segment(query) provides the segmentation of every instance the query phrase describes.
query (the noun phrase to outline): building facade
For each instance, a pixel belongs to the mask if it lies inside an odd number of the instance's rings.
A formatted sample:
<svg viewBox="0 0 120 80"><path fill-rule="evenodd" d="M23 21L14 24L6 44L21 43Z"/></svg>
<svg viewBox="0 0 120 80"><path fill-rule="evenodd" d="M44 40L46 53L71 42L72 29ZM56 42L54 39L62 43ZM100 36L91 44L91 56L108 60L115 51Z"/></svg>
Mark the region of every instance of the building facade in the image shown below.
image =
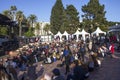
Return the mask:
<svg viewBox="0 0 120 80"><path fill-rule="evenodd" d="M36 28L34 32L35 36L38 36L47 35L47 33L44 29L44 28L47 24L51 24L48 22L39 22L40 27L38 31ZM34 28L35 26L37 24L34 24Z"/></svg>

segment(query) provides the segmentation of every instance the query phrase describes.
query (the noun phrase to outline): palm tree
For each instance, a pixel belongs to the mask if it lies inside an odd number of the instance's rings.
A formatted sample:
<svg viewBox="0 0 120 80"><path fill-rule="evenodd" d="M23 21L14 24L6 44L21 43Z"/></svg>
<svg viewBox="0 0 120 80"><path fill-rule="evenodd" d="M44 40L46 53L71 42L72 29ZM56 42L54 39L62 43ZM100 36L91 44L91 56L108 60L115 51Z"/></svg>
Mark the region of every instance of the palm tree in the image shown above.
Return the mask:
<svg viewBox="0 0 120 80"><path fill-rule="evenodd" d="M16 6L11 6L10 9L10 13L13 21L15 21L16 17L15 19L16 16L17 8Z"/></svg>
<svg viewBox="0 0 120 80"><path fill-rule="evenodd" d="M46 24L43 29L46 33L47 31L47 36L48 34L49 29L50 31L50 25L48 24Z"/></svg>
<svg viewBox="0 0 120 80"><path fill-rule="evenodd" d="M37 22L35 28L35 29L37 32L37 37L39 35L39 31L41 27L39 22Z"/></svg>
<svg viewBox="0 0 120 80"><path fill-rule="evenodd" d="M19 37L21 37L22 33L22 22L24 19L24 15L22 11L18 11L16 14L16 19L19 25Z"/></svg>
<svg viewBox="0 0 120 80"><path fill-rule="evenodd" d="M48 42L49 40L49 35L48 31L50 30L50 25L48 24L46 24L43 29L46 33L47 31L48 38Z"/></svg>
<svg viewBox="0 0 120 80"><path fill-rule="evenodd" d="M37 18L36 15L32 14L28 17L28 21L30 22L31 26L32 28L35 21L36 23Z"/></svg>

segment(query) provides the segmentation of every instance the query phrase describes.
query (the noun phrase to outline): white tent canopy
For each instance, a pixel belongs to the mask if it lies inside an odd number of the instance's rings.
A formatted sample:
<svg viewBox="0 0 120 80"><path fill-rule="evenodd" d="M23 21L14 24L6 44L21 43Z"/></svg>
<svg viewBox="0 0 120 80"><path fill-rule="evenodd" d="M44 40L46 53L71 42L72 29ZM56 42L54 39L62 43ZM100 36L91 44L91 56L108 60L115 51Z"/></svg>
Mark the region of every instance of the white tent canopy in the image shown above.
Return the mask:
<svg viewBox="0 0 120 80"><path fill-rule="evenodd" d="M90 38L90 34L83 29L82 30L81 32L80 32L82 36L84 41L86 40L86 36L87 34Z"/></svg>
<svg viewBox="0 0 120 80"><path fill-rule="evenodd" d="M78 30L72 35L80 35L81 34Z"/></svg>
<svg viewBox="0 0 120 80"><path fill-rule="evenodd" d="M97 34L95 35L98 36L99 36L100 33L102 33L106 35L106 32L102 31L98 26L96 30L97 31L94 31L91 35Z"/></svg>
<svg viewBox="0 0 120 80"><path fill-rule="evenodd" d="M51 35L53 35L53 34L49 29L48 33Z"/></svg>
<svg viewBox="0 0 120 80"><path fill-rule="evenodd" d="M78 41L79 37L80 34L81 36L81 34L78 30L72 35L76 35L76 39L77 37L76 41Z"/></svg>
<svg viewBox="0 0 120 80"><path fill-rule="evenodd" d="M66 36L67 41L68 39L69 33L68 35L67 31L64 31L64 34L63 32L62 36Z"/></svg>
<svg viewBox="0 0 120 80"><path fill-rule="evenodd" d="M61 42L62 40L62 35L60 31L58 31L58 32L55 36L55 37L59 36Z"/></svg>

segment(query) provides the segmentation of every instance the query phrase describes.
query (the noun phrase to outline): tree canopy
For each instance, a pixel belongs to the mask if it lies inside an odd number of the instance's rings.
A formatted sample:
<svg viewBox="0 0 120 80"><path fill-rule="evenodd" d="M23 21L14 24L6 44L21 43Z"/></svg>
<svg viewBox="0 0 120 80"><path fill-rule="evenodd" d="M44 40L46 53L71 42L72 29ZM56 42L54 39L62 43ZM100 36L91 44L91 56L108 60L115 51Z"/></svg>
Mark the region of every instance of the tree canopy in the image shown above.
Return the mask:
<svg viewBox="0 0 120 80"><path fill-rule="evenodd" d="M56 2L52 9L51 13L50 22L51 26L51 30L53 33L57 33L58 31L62 31L60 30L63 24L64 18L64 8L61 0L56 0Z"/></svg>
<svg viewBox="0 0 120 80"><path fill-rule="evenodd" d="M79 15L78 17L79 13L78 11L77 13L77 9L72 5L68 5L66 9L64 7L62 3L62 0L56 0L56 2L52 9L51 14L50 21L51 27L51 31L55 34L59 31L61 31L63 33L65 30L69 32L69 33L73 33L75 30L76 32L76 30L79 26Z"/></svg>
<svg viewBox="0 0 120 80"><path fill-rule="evenodd" d="M104 11L105 6L100 4L99 1L100 0L91 0L87 3L89 4L87 4L83 6L82 5L82 10L84 14L82 15L83 19L83 21L86 25L85 24L85 28L92 29L96 29L97 26L101 27L99 26L105 27L105 25L107 22L105 16L106 11Z"/></svg>
<svg viewBox="0 0 120 80"><path fill-rule="evenodd" d="M72 33L76 31L79 26L79 22L80 24L79 19L79 15L78 17L79 13L78 11L77 13L77 9L72 5L68 5L66 9L66 15L68 24L67 22L68 29L67 27L67 29L69 33Z"/></svg>

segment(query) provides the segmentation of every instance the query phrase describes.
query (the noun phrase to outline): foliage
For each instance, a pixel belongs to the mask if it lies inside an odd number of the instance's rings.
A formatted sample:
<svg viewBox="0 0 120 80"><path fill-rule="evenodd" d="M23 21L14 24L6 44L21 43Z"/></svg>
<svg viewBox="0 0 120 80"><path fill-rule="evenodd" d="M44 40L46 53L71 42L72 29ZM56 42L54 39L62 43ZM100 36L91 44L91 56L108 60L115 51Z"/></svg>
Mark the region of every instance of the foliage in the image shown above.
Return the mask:
<svg viewBox="0 0 120 80"><path fill-rule="evenodd" d="M51 30L55 35L58 31L61 31L61 27L63 27L64 15L64 8L61 0L56 0L56 2L52 9L50 18Z"/></svg>
<svg viewBox="0 0 120 80"><path fill-rule="evenodd" d="M24 16L24 15L22 11L18 11L16 14L16 19L18 23L19 27L19 37L23 36L22 35L22 23L25 17Z"/></svg>
<svg viewBox="0 0 120 80"><path fill-rule="evenodd" d="M29 14L31 15L28 17L28 21L30 24L32 28L35 21L36 23L37 17L37 16L33 14Z"/></svg>
<svg viewBox="0 0 120 80"><path fill-rule="evenodd" d="M16 21L16 16L17 8L14 4L14 6L11 6L9 10L5 10L1 13L11 19L11 21ZM19 31L18 27L17 30L15 25L15 27L11 26L10 25L8 29L9 33L15 33L17 36L18 33L18 29ZM9 31L9 29L10 29L10 30Z"/></svg>
<svg viewBox="0 0 120 80"><path fill-rule="evenodd" d="M79 13L78 14L77 9L72 5L68 5L66 9L64 9L63 5L61 0L56 0L56 2L52 9L51 14L50 22L51 26L51 31L55 34L59 31L63 33L65 30L69 32L70 33L72 33L76 31L76 30L79 26L79 15L78 17Z"/></svg>
<svg viewBox="0 0 120 80"><path fill-rule="evenodd" d="M39 31L41 28L41 26L39 22L37 22L35 26L35 30L37 31L37 37L39 35Z"/></svg>
<svg viewBox="0 0 120 80"><path fill-rule="evenodd" d="M117 24L120 24L120 22L115 22L109 21L108 24L109 26L113 26Z"/></svg>
<svg viewBox="0 0 120 80"><path fill-rule="evenodd" d="M47 33L48 34L49 29L50 31L50 26L51 25L47 24L45 25L43 31L44 29Z"/></svg>
<svg viewBox="0 0 120 80"><path fill-rule="evenodd" d="M30 37L34 36L34 34L31 26L28 31L24 34L26 37Z"/></svg>
<svg viewBox="0 0 120 80"><path fill-rule="evenodd" d="M35 26L35 29L38 30L41 28L40 23L38 21Z"/></svg>
<svg viewBox="0 0 120 80"><path fill-rule="evenodd" d="M11 19L10 12L10 10L5 10L1 13Z"/></svg>
<svg viewBox="0 0 120 80"><path fill-rule="evenodd" d="M23 12L19 10L17 10L17 7L15 5L10 7L10 9L6 10L3 11L3 13L5 16L9 17L11 20L16 21L19 27L19 29L18 28L17 29L14 27L14 31L16 31L13 33L18 34L19 31L19 36L20 36L25 33L24 33L26 30L22 30L27 28L23 28L23 25L24 27L28 27L30 26L33 27L34 22L36 22L37 18L34 14L32 14L26 19L26 18ZM29 33L29 32L26 32L26 33ZM18 30L20 30L18 31Z"/></svg>
<svg viewBox="0 0 120 80"><path fill-rule="evenodd" d="M7 27L3 26L0 25L0 35L7 35L8 33L7 34L8 30Z"/></svg>
<svg viewBox="0 0 120 80"><path fill-rule="evenodd" d="M17 7L14 5L10 7L10 15L12 20L15 21L16 14L17 10Z"/></svg>
<svg viewBox="0 0 120 80"><path fill-rule="evenodd" d="M63 22L61 25L61 27L59 31L63 32L62 33L66 30L67 32L69 27L68 24L67 15L65 11L63 13L63 19L64 17Z"/></svg>
<svg viewBox="0 0 120 80"><path fill-rule="evenodd" d="M67 24L68 28L67 29L69 33L72 33L76 31L79 26L79 15L78 17L79 13L77 11L77 9L72 5L68 5L66 9L66 15L68 24L67 22Z"/></svg>
<svg viewBox="0 0 120 80"><path fill-rule="evenodd" d="M105 7L105 5L101 5L99 2L99 0L90 0L87 4L82 6L82 10L84 14L82 15L83 21L84 22L79 23L79 18L77 10L74 6L75 5L68 5L65 9L62 3L62 0L56 0L56 2L52 8L51 13L50 19L50 23L49 27L50 28L46 27L43 29L48 32L48 30L50 30L55 34L59 31L63 32L62 33L66 30L68 33L72 33L76 31L77 28L86 28L84 29L90 32L93 32L99 26L102 30L106 31L109 29L107 28L116 24L116 23L120 24L120 22L117 22L107 21L105 17L106 11L104 11ZM26 17L22 11L18 10L16 6L14 5L9 8L11 9L5 10L1 13L8 17L12 20L14 20L18 23L19 27L19 29L16 27L14 27L14 33L17 35L19 31L19 36L25 33L28 36L32 36L34 35L32 30L33 26L33 25L37 20L37 16L33 14L32 14L26 18ZM11 33L12 30L9 30L9 28L0 26L0 34L7 34L7 32ZM36 25L35 28L38 29L39 29L38 25ZM32 28L28 30L31 26Z"/></svg>
<svg viewBox="0 0 120 80"><path fill-rule="evenodd" d="M99 1L100 0L90 0L87 5L82 6L82 10L84 14L83 16L82 14L83 20L83 21L85 24L85 28L91 29L94 30L99 26L100 27L108 27L106 26L107 22L105 16L106 11L104 11L105 6L100 4Z"/></svg>

